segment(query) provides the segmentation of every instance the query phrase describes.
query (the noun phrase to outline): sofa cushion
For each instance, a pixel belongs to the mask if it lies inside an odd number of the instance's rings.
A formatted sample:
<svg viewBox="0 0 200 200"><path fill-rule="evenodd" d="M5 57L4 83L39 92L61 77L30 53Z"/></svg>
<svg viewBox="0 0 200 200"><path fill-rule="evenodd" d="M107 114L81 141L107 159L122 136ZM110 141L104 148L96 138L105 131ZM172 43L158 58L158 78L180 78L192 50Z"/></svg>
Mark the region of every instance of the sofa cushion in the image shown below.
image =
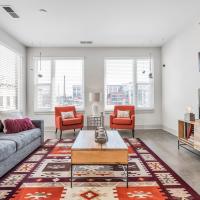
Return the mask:
<svg viewBox="0 0 200 200"><path fill-rule="evenodd" d="M2 139L3 140L7 140L14 141L16 143L17 149L18 150L24 147L29 144L36 139L41 136L41 130L38 128L34 128L36 129L33 129L17 133L9 134L0 134L0 143Z"/></svg>
<svg viewBox="0 0 200 200"><path fill-rule="evenodd" d="M16 152L16 143L14 141L6 140L1 140L0 143L0 161L2 161L9 157L11 155Z"/></svg>
<svg viewBox="0 0 200 200"><path fill-rule="evenodd" d="M63 125L70 125L79 124L83 121L82 120L81 118L71 118L73 119L69 118L71 119L66 119L62 120Z"/></svg>
<svg viewBox="0 0 200 200"><path fill-rule="evenodd" d="M130 125L132 121L131 120L130 118L114 118L113 121L114 124L125 125Z"/></svg>

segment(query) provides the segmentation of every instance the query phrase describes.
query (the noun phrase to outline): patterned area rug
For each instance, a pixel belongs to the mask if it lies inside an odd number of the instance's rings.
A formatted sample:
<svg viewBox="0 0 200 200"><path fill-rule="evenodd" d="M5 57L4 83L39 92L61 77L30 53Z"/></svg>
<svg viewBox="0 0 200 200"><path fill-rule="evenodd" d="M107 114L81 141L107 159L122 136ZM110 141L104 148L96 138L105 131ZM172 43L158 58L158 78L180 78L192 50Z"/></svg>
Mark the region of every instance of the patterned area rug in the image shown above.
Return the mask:
<svg viewBox="0 0 200 200"><path fill-rule="evenodd" d="M200 199L200 196L178 176L141 141L136 139L124 139L129 148L129 188L126 188L126 181L123 177L125 176L122 166L81 166L76 168L75 177L75 181L71 190L70 185L70 148L73 144L73 140L66 139L61 141L55 140L48 140L45 144L26 159L0 180L0 199L23 200L97 200L179 200L196 200Z"/></svg>

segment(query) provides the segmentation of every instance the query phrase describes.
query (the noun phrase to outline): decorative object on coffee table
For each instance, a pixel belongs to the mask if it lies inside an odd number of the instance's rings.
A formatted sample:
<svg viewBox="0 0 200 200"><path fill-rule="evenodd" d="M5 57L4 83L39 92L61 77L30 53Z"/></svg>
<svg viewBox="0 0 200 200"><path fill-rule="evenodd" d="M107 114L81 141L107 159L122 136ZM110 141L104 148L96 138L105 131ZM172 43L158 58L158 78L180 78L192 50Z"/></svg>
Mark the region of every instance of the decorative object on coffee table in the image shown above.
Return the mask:
<svg viewBox="0 0 200 200"><path fill-rule="evenodd" d="M93 116L95 115L88 115L87 118L87 129L90 130L94 129L94 130L98 127L104 127L104 116L102 111L100 115Z"/></svg>
<svg viewBox="0 0 200 200"><path fill-rule="evenodd" d="M97 129L95 131L95 142L101 144L103 144L107 142L108 140L108 138L106 130L104 127L97 127Z"/></svg>

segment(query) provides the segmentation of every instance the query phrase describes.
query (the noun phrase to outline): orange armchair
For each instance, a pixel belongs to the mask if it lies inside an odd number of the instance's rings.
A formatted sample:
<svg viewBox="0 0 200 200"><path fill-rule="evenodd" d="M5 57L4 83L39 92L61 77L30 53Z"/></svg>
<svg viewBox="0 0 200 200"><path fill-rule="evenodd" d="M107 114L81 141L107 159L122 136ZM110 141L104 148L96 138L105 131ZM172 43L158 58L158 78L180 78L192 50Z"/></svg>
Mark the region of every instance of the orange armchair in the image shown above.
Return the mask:
<svg viewBox="0 0 200 200"><path fill-rule="evenodd" d="M113 129L128 129L132 130L132 135L134 138L135 121L135 108L134 106L126 105L119 105L114 107L114 112L110 114L110 128ZM130 115L129 118L117 118L117 112L118 110L125 111L125 110L129 110Z"/></svg>
<svg viewBox="0 0 200 200"><path fill-rule="evenodd" d="M75 129L81 129L83 128L84 120L84 116L82 114L78 114L76 111L75 106L66 106L64 107L55 107L55 117L56 133L57 133L58 128L60 131L60 140L62 137L62 131L67 130L74 129L74 135L75 133ZM61 112L68 112L71 111L73 112L75 117L74 118L62 119L61 114Z"/></svg>

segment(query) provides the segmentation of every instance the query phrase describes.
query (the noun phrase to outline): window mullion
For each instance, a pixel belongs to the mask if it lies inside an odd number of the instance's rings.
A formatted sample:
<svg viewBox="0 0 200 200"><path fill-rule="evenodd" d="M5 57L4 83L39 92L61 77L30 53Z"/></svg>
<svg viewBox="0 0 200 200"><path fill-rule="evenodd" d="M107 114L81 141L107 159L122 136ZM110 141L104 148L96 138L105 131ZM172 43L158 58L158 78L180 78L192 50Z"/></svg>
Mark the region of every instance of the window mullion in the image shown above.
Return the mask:
<svg viewBox="0 0 200 200"><path fill-rule="evenodd" d="M133 85L134 89L134 98L135 96L134 101L135 102L133 102L136 108L137 106L137 88L138 90L137 85L137 60L135 59L134 58L133 63L134 74L134 78L133 82L134 86Z"/></svg>
<svg viewBox="0 0 200 200"><path fill-rule="evenodd" d="M53 101L55 101L54 96L55 98L55 61L53 58L51 61L51 88L50 86L51 93L50 91L51 95L50 93L51 99L51 110L53 110L53 106L55 102Z"/></svg>

